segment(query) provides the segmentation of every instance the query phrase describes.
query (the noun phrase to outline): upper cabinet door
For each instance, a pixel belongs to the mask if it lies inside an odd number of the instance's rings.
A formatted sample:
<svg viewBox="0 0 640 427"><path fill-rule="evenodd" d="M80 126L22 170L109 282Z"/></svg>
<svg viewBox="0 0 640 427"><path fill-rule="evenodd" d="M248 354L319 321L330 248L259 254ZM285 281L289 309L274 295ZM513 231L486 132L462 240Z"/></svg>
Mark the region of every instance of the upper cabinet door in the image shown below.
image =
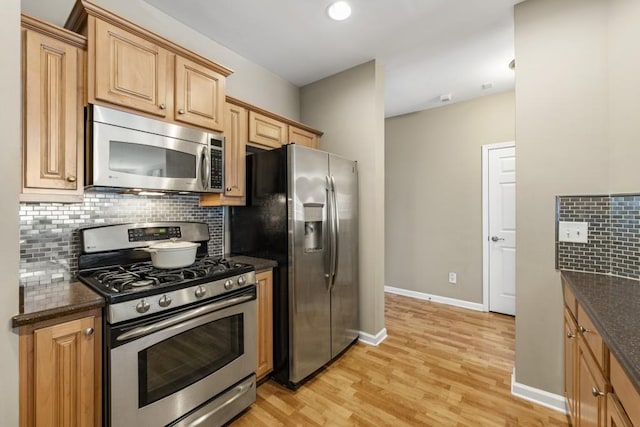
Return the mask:
<svg viewBox="0 0 640 427"><path fill-rule="evenodd" d="M167 109L167 73L169 56L168 52L157 45L100 20L95 18L95 51L95 64L89 72L95 75L94 87L96 99L146 112L161 117L165 117Z"/></svg>
<svg viewBox="0 0 640 427"><path fill-rule="evenodd" d="M289 142L308 147L313 148L318 148L318 139L317 135L313 133L293 126L289 126Z"/></svg>
<svg viewBox="0 0 640 427"><path fill-rule="evenodd" d="M250 111L249 114L249 141L263 148L278 148L287 143L288 133L288 126L287 124L256 112Z"/></svg>
<svg viewBox="0 0 640 427"><path fill-rule="evenodd" d="M225 187L225 196L230 197L243 197L245 194L245 173L246 165L245 161L248 123L248 114L246 109L242 107L227 103L225 115Z"/></svg>
<svg viewBox="0 0 640 427"><path fill-rule="evenodd" d="M82 126L80 95L82 71L82 50L56 39L28 30L24 34L24 87L24 120L25 124L24 139L24 189L82 190L82 185L78 175L79 143L82 133L77 126Z"/></svg>
<svg viewBox="0 0 640 427"><path fill-rule="evenodd" d="M223 131L223 123L225 92L225 77L214 71L182 57L176 55L175 64L175 120L218 131Z"/></svg>

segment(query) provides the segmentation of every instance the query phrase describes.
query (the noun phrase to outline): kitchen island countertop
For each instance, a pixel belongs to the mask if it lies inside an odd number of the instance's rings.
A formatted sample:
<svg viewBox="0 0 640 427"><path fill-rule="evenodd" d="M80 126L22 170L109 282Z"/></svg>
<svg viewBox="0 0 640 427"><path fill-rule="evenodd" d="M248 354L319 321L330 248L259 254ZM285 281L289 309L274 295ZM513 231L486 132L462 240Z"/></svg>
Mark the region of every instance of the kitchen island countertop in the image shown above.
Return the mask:
<svg viewBox="0 0 640 427"><path fill-rule="evenodd" d="M636 389L640 393L640 336L637 332L640 328L640 282L630 279L600 274L569 271L562 271L563 283L569 286L579 303L584 309L600 334L604 342L619 362Z"/></svg>
<svg viewBox="0 0 640 427"><path fill-rule="evenodd" d="M12 318L12 327L20 327L38 322L105 306L104 298L80 282L76 281L65 282L38 286L20 286L20 302L19 313Z"/></svg>

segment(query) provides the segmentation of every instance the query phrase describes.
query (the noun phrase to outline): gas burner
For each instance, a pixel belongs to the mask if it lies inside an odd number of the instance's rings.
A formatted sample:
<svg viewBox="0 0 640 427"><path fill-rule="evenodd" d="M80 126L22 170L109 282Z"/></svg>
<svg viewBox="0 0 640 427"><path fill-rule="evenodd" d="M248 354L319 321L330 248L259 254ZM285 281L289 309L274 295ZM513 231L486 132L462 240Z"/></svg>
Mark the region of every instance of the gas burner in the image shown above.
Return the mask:
<svg viewBox="0 0 640 427"><path fill-rule="evenodd" d="M204 257L198 259L191 265L183 268L166 270L156 268L149 262L142 262L120 266L105 267L94 271L80 274L79 278L89 284L94 283L110 294L126 294L158 287L183 283L189 283L190 281L211 279L215 280L246 271L248 264L233 262L223 258Z"/></svg>

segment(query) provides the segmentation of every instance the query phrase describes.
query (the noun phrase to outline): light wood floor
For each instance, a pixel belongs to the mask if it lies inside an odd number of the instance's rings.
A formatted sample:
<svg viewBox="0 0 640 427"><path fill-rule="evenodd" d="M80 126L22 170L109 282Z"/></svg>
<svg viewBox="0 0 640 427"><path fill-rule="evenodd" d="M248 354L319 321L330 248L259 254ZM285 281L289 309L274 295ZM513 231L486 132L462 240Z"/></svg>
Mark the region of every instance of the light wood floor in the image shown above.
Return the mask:
<svg viewBox="0 0 640 427"><path fill-rule="evenodd" d="M508 316L471 311L435 303L386 294L385 316L388 338L377 348L357 342L340 358L293 393L270 380L259 387L257 401L242 417L232 423L232 427L257 426L493 426L568 426L565 415L512 396L510 392L510 378L514 361L514 319Z"/></svg>

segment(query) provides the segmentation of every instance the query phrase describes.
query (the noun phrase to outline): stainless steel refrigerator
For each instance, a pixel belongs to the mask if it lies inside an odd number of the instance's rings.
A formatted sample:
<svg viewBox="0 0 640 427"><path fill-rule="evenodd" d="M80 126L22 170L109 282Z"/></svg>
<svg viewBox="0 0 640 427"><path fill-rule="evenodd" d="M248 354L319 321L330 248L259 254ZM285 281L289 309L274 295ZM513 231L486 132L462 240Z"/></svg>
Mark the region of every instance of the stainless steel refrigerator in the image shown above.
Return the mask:
<svg viewBox="0 0 640 427"><path fill-rule="evenodd" d="M358 182L357 163L322 151L291 144L275 150L260 152L247 156L247 206L230 208L231 253L273 259L279 262L274 277L274 378L284 385L294 388L305 379L338 356L358 338L359 325L358 304Z"/></svg>

